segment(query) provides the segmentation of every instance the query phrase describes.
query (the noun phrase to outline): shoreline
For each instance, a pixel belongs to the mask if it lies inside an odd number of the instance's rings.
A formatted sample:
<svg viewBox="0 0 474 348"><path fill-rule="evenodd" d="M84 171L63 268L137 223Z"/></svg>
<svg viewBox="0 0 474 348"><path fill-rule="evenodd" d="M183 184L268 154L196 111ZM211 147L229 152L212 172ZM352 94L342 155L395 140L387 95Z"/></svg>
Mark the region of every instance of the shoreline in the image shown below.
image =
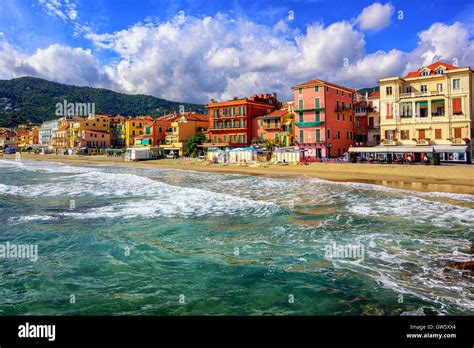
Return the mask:
<svg viewBox="0 0 474 348"><path fill-rule="evenodd" d="M460 194L469 194L474 195L474 165L456 165L434 166L412 165L378 164L356 164L314 163L307 165L299 165L291 164L285 165L277 164L243 165L231 164L210 164L205 161L200 161L193 159L166 159L132 162L126 162L119 158L100 156L84 156L42 155L21 153L21 158L26 160L49 161L70 164L99 164L116 165L124 167L159 168L186 170L227 174L236 174L269 177L289 178L294 177L308 177L337 182L350 182L371 184L393 188L415 191L432 192L446 192ZM15 155L3 155L8 159L15 159Z"/></svg>

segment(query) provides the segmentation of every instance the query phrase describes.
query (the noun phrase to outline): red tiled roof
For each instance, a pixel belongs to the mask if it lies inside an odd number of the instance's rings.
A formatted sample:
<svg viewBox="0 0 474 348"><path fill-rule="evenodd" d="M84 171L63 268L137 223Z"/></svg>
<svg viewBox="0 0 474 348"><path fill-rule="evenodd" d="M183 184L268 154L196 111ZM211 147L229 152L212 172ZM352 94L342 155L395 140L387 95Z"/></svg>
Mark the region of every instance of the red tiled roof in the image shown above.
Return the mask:
<svg viewBox="0 0 474 348"><path fill-rule="evenodd" d="M380 97L380 92L378 91L374 91L370 93L368 97L369 99L373 98L376 99Z"/></svg>
<svg viewBox="0 0 474 348"><path fill-rule="evenodd" d="M355 90L350 88L338 85L322 80L318 79L316 79L302 83L299 84L292 87L294 89L301 87L305 87L322 84L325 85L331 86L337 88L346 90L350 92L354 92Z"/></svg>
<svg viewBox="0 0 474 348"><path fill-rule="evenodd" d="M448 70L459 69L456 66L448 64L444 62L438 61L426 67L421 67L418 71L410 72L403 78L409 78L421 76L421 74L422 70L429 69L430 71L430 75L435 75L435 71L439 66L443 66L444 67Z"/></svg>

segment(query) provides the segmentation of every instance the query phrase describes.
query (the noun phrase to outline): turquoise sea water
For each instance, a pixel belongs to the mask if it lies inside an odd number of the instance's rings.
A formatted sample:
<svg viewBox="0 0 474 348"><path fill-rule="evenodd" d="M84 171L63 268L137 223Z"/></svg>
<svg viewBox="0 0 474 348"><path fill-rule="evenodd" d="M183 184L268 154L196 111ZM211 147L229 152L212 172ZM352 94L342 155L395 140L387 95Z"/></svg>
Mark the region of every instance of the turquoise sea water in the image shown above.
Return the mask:
<svg viewBox="0 0 474 348"><path fill-rule="evenodd" d="M467 252L474 230L474 196L437 193L417 193L358 183L335 183L314 179L281 179L160 169L123 168L107 166L74 166L47 162L0 160L0 244L38 244L38 260L0 258L0 315L327 315L474 314L473 273L445 270L450 262L470 260ZM363 258L327 258L326 249L335 243L339 246L364 246Z"/></svg>

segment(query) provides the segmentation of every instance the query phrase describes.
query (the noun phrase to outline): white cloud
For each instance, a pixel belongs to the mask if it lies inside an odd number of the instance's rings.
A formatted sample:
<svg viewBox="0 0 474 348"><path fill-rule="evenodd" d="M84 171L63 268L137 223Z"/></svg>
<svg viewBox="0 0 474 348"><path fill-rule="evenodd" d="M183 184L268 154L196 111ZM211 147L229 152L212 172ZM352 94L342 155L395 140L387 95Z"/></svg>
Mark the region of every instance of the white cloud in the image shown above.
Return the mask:
<svg viewBox="0 0 474 348"><path fill-rule="evenodd" d="M0 40L0 79L28 75L37 76L61 82L104 87L124 92L149 94L172 100L206 103L211 97L220 100L266 92L277 92L281 100L291 98L291 86L299 82L317 78L355 88L374 86L379 78L399 75L431 63L434 58L451 62L457 57L459 66L473 65L474 45L464 25L460 23L449 25L438 22L419 34L419 42L417 48L410 52L395 50L366 53L364 33L357 26L345 21L336 22L326 26L319 23L308 25L304 31L293 30L285 21L272 26L261 25L244 18L232 18L222 13L211 17L199 18L191 16L178 16L166 22L138 24L117 32L97 34L90 31L85 32L85 37L92 41L98 50L109 50L117 56L106 65L101 67L91 50L55 45L37 51L31 55L24 54L14 48L5 40ZM15 66L17 56L22 61L21 66Z"/></svg>
<svg viewBox="0 0 474 348"><path fill-rule="evenodd" d="M377 31L382 29L390 25L392 15L394 11L394 7L389 3L383 5L377 2L363 9L360 15L357 17L356 22L362 30L370 30Z"/></svg>
<svg viewBox="0 0 474 348"><path fill-rule="evenodd" d="M426 30L419 33L419 40L417 48L410 54L410 62L406 70L416 70L422 66L430 65L432 63L439 60L443 60L451 64L462 66L474 66L474 41L470 40L468 29L463 23L456 22L451 25L437 22L433 24Z"/></svg>
<svg viewBox="0 0 474 348"><path fill-rule="evenodd" d="M0 77L5 79L26 76L33 76L64 83L83 86L116 87L104 72L102 72L97 60L92 54L90 50L85 50L81 48L73 48L56 44L52 45L45 49L38 49L33 55L27 55L20 52L4 41L0 54Z"/></svg>
<svg viewBox="0 0 474 348"><path fill-rule="evenodd" d="M53 17L58 18L64 21L70 20L73 21L77 18L78 13L77 10L77 6L70 0L38 0L39 4L43 7L48 15Z"/></svg>

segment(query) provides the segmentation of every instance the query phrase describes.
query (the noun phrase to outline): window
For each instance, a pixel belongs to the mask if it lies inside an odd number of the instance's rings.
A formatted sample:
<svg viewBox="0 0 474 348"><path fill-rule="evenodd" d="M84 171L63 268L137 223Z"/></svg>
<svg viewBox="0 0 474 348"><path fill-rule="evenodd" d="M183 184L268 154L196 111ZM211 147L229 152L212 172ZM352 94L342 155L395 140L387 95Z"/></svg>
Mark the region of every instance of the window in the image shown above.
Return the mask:
<svg viewBox="0 0 474 348"><path fill-rule="evenodd" d="M453 98L452 100L453 110L453 114L463 114L462 109L462 99L460 98Z"/></svg>
<svg viewBox="0 0 474 348"><path fill-rule="evenodd" d="M421 74L421 76L429 76L430 72L428 71L423 71Z"/></svg>
<svg viewBox="0 0 474 348"><path fill-rule="evenodd" d="M315 111L315 122L320 122L320 111Z"/></svg>
<svg viewBox="0 0 474 348"><path fill-rule="evenodd" d="M438 83L437 86L437 90L438 92L442 92L443 90L443 84L442 83Z"/></svg>
<svg viewBox="0 0 474 348"><path fill-rule="evenodd" d="M304 107L304 104L302 99L301 98L298 102L299 108L301 111Z"/></svg>
<svg viewBox="0 0 474 348"><path fill-rule="evenodd" d="M320 141L320 129L316 129L316 141Z"/></svg>
<svg viewBox="0 0 474 348"><path fill-rule="evenodd" d="M427 92L427 85L421 85L420 88L421 92Z"/></svg>
<svg viewBox="0 0 474 348"><path fill-rule="evenodd" d="M417 138L421 139L425 139L426 133L424 129L419 129L421 130L418 130L419 137Z"/></svg>
<svg viewBox="0 0 474 348"><path fill-rule="evenodd" d="M353 121L353 117L354 116L350 115L350 120L351 124Z"/></svg>
<svg viewBox="0 0 474 348"><path fill-rule="evenodd" d="M454 138L458 139L462 137L462 129L458 127L456 128L454 128Z"/></svg>
<svg viewBox="0 0 474 348"><path fill-rule="evenodd" d="M337 139L341 140L339 139L341 139L341 135L339 129L337 132Z"/></svg>
<svg viewBox="0 0 474 348"><path fill-rule="evenodd" d="M326 87L326 92L329 92L329 87Z"/></svg>
<svg viewBox="0 0 474 348"><path fill-rule="evenodd" d="M319 92L319 86L315 86L314 89L315 92Z"/></svg>
<svg viewBox="0 0 474 348"><path fill-rule="evenodd" d="M444 70L442 69L438 69L436 72L436 74L444 74Z"/></svg>
<svg viewBox="0 0 474 348"><path fill-rule="evenodd" d="M346 140L349 140L349 131L346 131Z"/></svg>
<svg viewBox="0 0 474 348"><path fill-rule="evenodd" d="M340 116L338 112L337 115L337 120L340 120Z"/></svg>
<svg viewBox="0 0 474 348"><path fill-rule="evenodd" d="M460 81L460 79L453 79L453 89L457 90L461 88Z"/></svg>
<svg viewBox="0 0 474 348"><path fill-rule="evenodd" d="M344 96L344 91L341 91L341 95Z"/></svg>
<svg viewBox="0 0 474 348"><path fill-rule="evenodd" d="M412 86L407 86L406 89L406 93L412 93L412 90L413 92Z"/></svg>
<svg viewBox="0 0 474 348"><path fill-rule="evenodd" d="M392 95L392 87L386 87L386 94L388 95Z"/></svg>
<svg viewBox="0 0 474 348"><path fill-rule="evenodd" d="M298 94L301 95L303 92L302 88L299 88L298 90Z"/></svg>
<svg viewBox="0 0 474 348"><path fill-rule="evenodd" d="M301 130L299 132L299 141L300 143L304 143L304 132L305 131Z"/></svg>
<svg viewBox="0 0 474 348"><path fill-rule="evenodd" d="M230 116L234 116L234 108L230 108Z"/></svg>
<svg viewBox="0 0 474 348"><path fill-rule="evenodd" d="M409 140L409 130L402 130L401 133L401 139L404 140Z"/></svg>
<svg viewBox="0 0 474 348"><path fill-rule="evenodd" d="M330 129L328 129L327 132L327 139L330 139Z"/></svg>
<svg viewBox="0 0 474 348"><path fill-rule="evenodd" d="M223 135L223 142L227 142L227 135Z"/></svg>
<svg viewBox="0 0 474 348"><path fill-rule="evenodd" d="M386 118L388 119L392 119L393 117L393 104L391 103L387 103L386 106Z"/></svg>
<svg viewBox="0 0 474 348"><path fill-rule="evenodd" d="M442 129L435 129L435 139L442 139Z"/></svg>
<svg viewBox="0 0 474 348"><path fill-rule="evenodd" d="M314 99L315 107L315 108L319 108L320 106L320 98L316 98Z"/></svg>
<svg viewBox="0 0 474 348"><path fill-rule="evenodd" d="M304 122L304 116L302 112L299 112L298 114L299 118L299 122Z"/></svg>
<svg viewBox="0 0 474 348"><path fill-rule="evenodd" d="M338 92L340 91L336 89L336 95L340 94Z"/></svg>

